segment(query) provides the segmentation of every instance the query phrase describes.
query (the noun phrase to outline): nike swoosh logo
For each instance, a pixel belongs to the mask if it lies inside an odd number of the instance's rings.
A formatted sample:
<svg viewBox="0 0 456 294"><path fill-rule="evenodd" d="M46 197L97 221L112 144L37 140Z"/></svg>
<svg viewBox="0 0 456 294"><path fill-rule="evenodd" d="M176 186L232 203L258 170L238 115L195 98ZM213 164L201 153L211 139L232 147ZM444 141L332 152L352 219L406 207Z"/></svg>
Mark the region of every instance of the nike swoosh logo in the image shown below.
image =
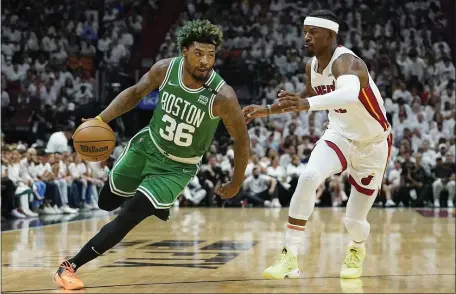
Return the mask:
<svg viewBox="0 0 456 294"><path fill-rule="evenodd" d="M168 82L168 85L174 86L178 86L178 85L171 82Z"/></svg>

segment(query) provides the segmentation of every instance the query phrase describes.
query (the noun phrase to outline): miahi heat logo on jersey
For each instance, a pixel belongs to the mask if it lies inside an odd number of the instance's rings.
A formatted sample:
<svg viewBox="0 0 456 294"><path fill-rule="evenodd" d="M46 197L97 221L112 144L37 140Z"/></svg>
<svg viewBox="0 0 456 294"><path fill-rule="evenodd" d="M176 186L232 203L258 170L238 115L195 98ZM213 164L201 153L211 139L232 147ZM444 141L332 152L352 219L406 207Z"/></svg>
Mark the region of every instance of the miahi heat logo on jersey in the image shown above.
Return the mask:
<svg viewBox="0 0 456 294"><path fill-rule="evenodd" d="M82 152L89 152L93 153L106 152L110 149L109 148L108 146L104 146L100 147L94 146L80 145L80 148Z"/></svg>
<svg viewBox="0 0 456 294"><path fill-rule="evenodd" d="M207 105L207 104L209 100L209 98L203 95L200 95L198 99L198 102L202 104Z"/></svg>

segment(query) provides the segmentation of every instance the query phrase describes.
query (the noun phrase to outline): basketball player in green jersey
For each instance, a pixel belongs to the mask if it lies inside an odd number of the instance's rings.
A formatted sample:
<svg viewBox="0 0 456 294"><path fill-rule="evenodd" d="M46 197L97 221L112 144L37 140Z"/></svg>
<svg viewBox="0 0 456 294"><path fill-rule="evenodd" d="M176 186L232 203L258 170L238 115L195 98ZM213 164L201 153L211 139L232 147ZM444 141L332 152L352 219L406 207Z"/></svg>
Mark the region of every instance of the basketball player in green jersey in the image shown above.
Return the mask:
<svg viewBox="0 0 456 294"><path fill-rule="evenodd" d="M135 226L148 217L154 215L163 220L169 220L169 209L190 180L197 174L201 158L210 145L219 121L222 120L234 141L234 172L232 181L216 191L223 198L231 198L237 194L242 183L248 159L250 143L245 121L234 90L212 69L215 59L216 51L223 39L220 29L206 20L197 20L186 23L179 33L177 40L183 56L157 61L137 84L123 91L95 118L107 123L134 108L141 99L155 89L159 89L159 101L149 125L140 131L131 139L112 169L107 182L100 193L98 206L102 209L112 211L126 202L119 214L114 220L107 224L83 247L77 255L63 262L59 267L54 277L57 285L65 289L79 289L84 287L83 282L74 274L79 267L101 255L122 240Z"/></svg>

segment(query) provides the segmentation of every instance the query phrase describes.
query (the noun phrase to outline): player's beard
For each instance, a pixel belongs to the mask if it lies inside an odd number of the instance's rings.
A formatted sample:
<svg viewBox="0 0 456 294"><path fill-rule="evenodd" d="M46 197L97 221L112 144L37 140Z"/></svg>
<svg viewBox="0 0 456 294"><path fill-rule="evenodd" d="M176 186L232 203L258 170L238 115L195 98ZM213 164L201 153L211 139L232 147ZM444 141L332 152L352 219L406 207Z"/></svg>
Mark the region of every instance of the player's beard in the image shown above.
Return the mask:
<svg viewBox="0 0 456 294"><path fill-rule="evenodd" d="M204 74L200 72L199 72L197 68L196 67L192 73L192 76L195 80L200 81L206 81L210 72L211 72L211 69L208 69Z"/></svg>
<svg viewBox="0 0 456 294"><path fill-rule="evenodd" d="M315 48L313 47L305 46L305 51L307 56L314 56L315 54Z"/></svg>

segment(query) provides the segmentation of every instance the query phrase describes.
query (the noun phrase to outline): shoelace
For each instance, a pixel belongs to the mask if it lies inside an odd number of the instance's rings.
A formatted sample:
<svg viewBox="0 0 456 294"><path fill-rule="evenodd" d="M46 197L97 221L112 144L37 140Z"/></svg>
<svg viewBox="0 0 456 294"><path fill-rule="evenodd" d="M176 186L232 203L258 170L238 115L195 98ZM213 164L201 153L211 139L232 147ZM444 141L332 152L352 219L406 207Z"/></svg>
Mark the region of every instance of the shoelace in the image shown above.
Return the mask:
<svg viewBox="0 0 456 294"><path fill-rule="evenodd" d="M350 253L348 257L346 259L344 263L344 265L348 268L358 268L359 258L357 254L358 253L357 250L353 249L350 249Z"/></svg>
<svg viewBox="0 0 456 294"><path fill-rule="evenodd" d="M71 264L67 261L65 261L59 266L63 268L67 271L68 276L72 277L76 277L75 271Z"/></svg>
<svg viewBox="0 0 456 294"><path fill-rule="evenodd" d="M275 262L276 264L280 262L281 260L285 258L286 254L282 253L275 256Z"/></svg>
<svg viewBox="0 0 456 294"><path fill-rule="evenodd" d="M286 253L282 253L275 256L275 262L274 264L276 265L280 264L285 257L286 257ZM288 259L286 262L281 264L283 267L287 267L289 264L290 263Z"/></svg>

